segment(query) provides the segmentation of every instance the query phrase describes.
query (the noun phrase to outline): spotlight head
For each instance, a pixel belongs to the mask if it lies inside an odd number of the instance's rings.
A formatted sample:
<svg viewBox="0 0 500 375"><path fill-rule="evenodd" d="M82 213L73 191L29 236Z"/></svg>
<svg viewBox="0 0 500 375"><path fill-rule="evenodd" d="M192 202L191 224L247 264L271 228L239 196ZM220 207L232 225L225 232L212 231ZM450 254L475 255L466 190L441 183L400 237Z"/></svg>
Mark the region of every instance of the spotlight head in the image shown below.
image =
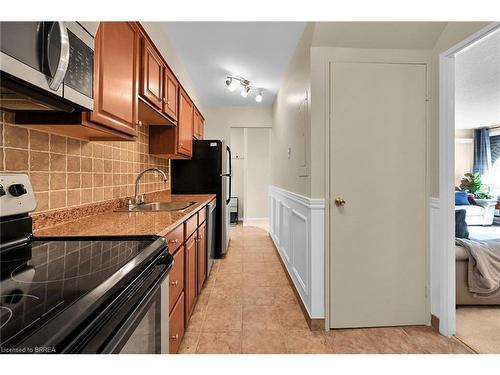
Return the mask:
<svg viewBox="0 0 500 375"><path fill-rule="evenodd" d="M240 94L241 94L242 97L245 98L247 97L250 90L250 87L247 86L243 88Z"/></svg>
<svg viewBox="0 0 500 375"><path fill-rule="evenodd" d="M234 78L228 77L225 82L228 88L231 92L235 90L237 86L237 82L233 79Z"/></svg>

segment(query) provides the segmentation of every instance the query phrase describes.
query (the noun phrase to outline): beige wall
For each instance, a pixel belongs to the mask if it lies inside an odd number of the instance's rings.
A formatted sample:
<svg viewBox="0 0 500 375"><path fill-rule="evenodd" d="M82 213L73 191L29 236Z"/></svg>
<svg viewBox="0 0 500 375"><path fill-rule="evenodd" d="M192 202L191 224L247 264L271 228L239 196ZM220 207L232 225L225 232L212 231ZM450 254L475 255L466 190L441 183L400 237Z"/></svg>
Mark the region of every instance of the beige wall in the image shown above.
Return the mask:
<svg viewBox="0 0 500 375"><path fill-rule="evenodd" d="M230 137L228 143L230 145L232 152L232 196L238 197L238 215L240 220L243 220L245 203L244 196L244 186L245 182L244 178L245 156L244 144L245 138L244 136L245 128L230 128Z"/></svg>
<svg viewBox="0 0 500 375"><path fill-rule="evenodd" d="M148 155L148 126L139 127L138 139L134 142L88 142L13 125L9 114L0 111L0 171L28 174L34 190L37 203L36 212L67 208L129 196L133 196L135 179L138 173L146 168L157 167L169 173L169 161ZM142 179L141 192L151 192L168 188L158 176L148 174Z"/></svg>
<svg viewBox="0 0 500 375"><path fill-rule="evenodd" d="M206 107L204 111L205 123L205 139L218 139L229 140L231 135L231 127L272 127L273 123L272 112L272 108L267 106L235 106L231 107Z"/></svg>
<svg viewBox="0 0 500 375"><path fill-rule="evenodd" d="M445 27L447 22L317 22L315 25L314 36L312 45L316 47L339 47L356 48L379 49L432 49L437 39Z"/></svg>
<svg viewBox="0 0 500 375"><path fill-rule="evenodd" d="M244 160L244 175L245 186L244 199L245 211L244 219L257 219L269 217L268 210L268 193L270 181L271 166L270 165L270 128L246 128L244 132L245 155Z"/></svg>
<svg viewBox="0 0 500 375"><path fill-rule="evenodd" d="M473 129L461 129L455 131L455 186L459 185L462 178L465 173L472 173L474 151L473 142Z"/></svg>
<svg viewBox="0 0 500 375"><path fill-rule="evenodd" d="M272 163L271 184L289 191L307 196L311 195L311 152L315 152L311 149L310 134L310 120L309 116L310 102L310 52L315 23L308 23L294 53L283 82L273 105L273 127L271 137L271 157ZM287 154L290 148L290 155Z"/></svg>
<svg viewBox="0 0 500 375"><path fill-rule="evenodd" d="M268 190L270 182L271 165L270 164L270 128L259 128L255 127L241 128L237 128L231 127L230 132L231 136L228 143L232 151L232 172L233 176L232 195L239 198L239 216L240 220L249 218L251 219L268 217Z"/></svg>

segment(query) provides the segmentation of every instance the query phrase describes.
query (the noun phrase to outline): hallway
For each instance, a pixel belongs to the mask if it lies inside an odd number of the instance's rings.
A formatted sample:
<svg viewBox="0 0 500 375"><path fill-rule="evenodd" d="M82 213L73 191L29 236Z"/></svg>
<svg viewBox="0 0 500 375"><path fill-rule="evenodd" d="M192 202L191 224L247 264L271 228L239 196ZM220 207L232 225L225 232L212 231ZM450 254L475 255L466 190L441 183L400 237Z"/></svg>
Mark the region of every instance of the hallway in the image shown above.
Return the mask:
<svg viewBox="0 0 500 375"><path fill-rule="evenodd" d="M180 351L185 354L204 353L220 354L225 353L274 353L278 354L297 353L471 353L472 351L455 339L442 337L430 327L407 327L358 329L311 332L308 327L296 298L285 274L268 233L259 228L239 225L232 228L230 247L228 254L225 259L217 260L203 289L186 331Z"/></svg>

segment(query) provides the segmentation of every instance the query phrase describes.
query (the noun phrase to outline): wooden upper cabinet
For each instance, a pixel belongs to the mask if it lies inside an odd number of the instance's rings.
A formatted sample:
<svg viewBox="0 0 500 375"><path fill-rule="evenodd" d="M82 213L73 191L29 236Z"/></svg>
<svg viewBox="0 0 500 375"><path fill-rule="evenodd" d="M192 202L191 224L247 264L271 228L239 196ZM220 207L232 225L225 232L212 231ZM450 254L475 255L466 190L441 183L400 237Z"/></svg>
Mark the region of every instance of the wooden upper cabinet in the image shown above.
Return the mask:
<svg viewBox="0 0 500 375"><path fill-rule="evenodd" d="M201 140L203 138L202 129L202 120L203 122L201 115L197 109L196 107L194 110L194 130L193 137L199 140Z"/></svg>
<svg viewBox="0 0 500 375"><path fill-rule="evenodd" d="M192 156L192 144L194 125L194 106L190 99L185 91L181 87L179 95L179 111L178 134L178 153L188 156Z"/></svg>
<svg viewBox="0 0 500 375"><path fill-rule="evenodd" d="M198 131L199 136L198 139L200 140L204 139L204 118L200 115Z"/></svg>
<svg viewBox="0 0 500 375"><path fill-rule="evenodd" d="M152 105L158 109L162 109L163 101L163 75L164 65L161 59L157 54L152 45L144 37L142 40L142 65L141 69L142 73L141 82L141 96L149 101Z"/></svg>
<svg viewBox="0 0 500 375"><path fill-rule="evenodd" d="M101 124L121 132L132 135L137 135L136 127L137 119L138 59L138 36L133 24L126 22L101 22L95 40L94 109L89 115L89 120L96 123Z"/></svg>
<svg viewBox="0 0 500 375"><path fill-rule="evenodd" d="M165 66L164 73L163 92L163 112L175 121L177 120L178 102L179 88L179 84L177 80L171 71Z"/></svg>

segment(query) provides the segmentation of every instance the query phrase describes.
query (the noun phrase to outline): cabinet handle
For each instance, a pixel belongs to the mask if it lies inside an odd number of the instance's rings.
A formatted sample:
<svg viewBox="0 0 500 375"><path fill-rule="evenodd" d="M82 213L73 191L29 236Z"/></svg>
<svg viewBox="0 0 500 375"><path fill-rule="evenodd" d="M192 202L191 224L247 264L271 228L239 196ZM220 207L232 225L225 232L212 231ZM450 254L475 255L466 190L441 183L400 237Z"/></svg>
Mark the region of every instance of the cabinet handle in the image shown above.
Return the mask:
<svg viewBox="0 0 500 375"><path fill-rule="evenodd" d="M142 121L138 121L137 124L138 126L142 126L143 125Z"/></svg>
<svg viewBox="0 0 500 375"><path fill-rule="evenodd" d="M168 243L171 244L177 244L179 242L178 239L174 239L172 240L168 240Z"/></svg>
<svg viewBox="0 0 500 375"><path fill-rule="evenodd" d="M170 285L174 286L174 287L178 286L178 280L176 280L171 282L170 281Z"/></svg>
<svg viewBox="0 0 500 375"><path fill-rule="evenodd" d="M172 336L170 336L171 341L172 340L177 341L179 337L179 336L180 335L176 334Z"/></svg>
<svg viewBox="0 0 500 375"><path fill-rule="evenodd" d="M167 103L167 101L165 97L162 98L163 103Z"/></svg>

